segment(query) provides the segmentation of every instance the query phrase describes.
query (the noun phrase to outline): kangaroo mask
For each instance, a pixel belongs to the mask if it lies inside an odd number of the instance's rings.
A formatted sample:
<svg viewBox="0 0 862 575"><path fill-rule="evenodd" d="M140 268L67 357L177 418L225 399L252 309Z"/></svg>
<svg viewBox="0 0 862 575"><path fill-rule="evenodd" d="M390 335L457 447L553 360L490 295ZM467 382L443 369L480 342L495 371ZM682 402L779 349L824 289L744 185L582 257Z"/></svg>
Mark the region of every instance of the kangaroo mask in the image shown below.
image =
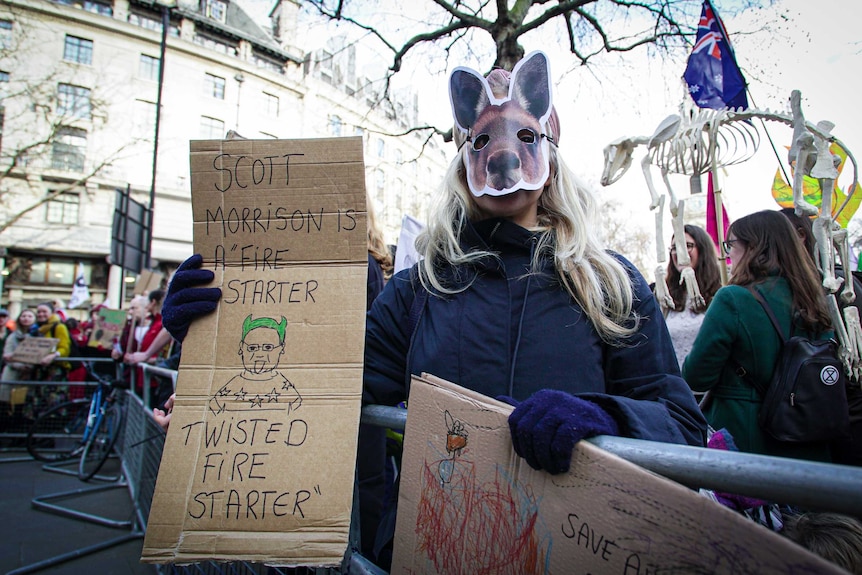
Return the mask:
<svg viewBox="0 0 862 575"><path fill-rule="evenodd" d="M504 70L495 69L486 78L470 68L456 67L449 78L450 101L455 121L456 138L464 154L468 184L472 194L477 197L484 195L501 196L521 190L536 190L544 186L549 174L549 144L557 135L548 129L549 124L554 126L558 123L553 109L549 64L546 55L539 50L529 54L517 64L510 75Z"/></svg>

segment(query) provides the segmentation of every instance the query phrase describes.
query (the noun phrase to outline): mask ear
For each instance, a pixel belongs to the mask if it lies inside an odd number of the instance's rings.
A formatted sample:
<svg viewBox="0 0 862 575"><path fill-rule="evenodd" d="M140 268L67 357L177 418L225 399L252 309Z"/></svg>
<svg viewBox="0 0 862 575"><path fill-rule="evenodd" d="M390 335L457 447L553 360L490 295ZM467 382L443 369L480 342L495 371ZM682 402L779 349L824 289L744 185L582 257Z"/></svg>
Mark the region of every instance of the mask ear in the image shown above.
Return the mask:
<svg viewBox="0 0 862 575"><path fill-rule="evenodd" d="M456 125L459 130L466 134L475 123L476 119L484 108L490 103L488 95L489 91L485 79L473 70L463 67L458 67L453 70L449 80L449 89L450 101Z"/></svg>
<svg viewBox="0 0 862 575"><path fill-rule="evenodd" d="M552 110L552 92L549 63L546 55L540 51L535 51L530 54L520 61L513 70L510 89L511 98L538 119L541 125L545 125Z"/></svg>

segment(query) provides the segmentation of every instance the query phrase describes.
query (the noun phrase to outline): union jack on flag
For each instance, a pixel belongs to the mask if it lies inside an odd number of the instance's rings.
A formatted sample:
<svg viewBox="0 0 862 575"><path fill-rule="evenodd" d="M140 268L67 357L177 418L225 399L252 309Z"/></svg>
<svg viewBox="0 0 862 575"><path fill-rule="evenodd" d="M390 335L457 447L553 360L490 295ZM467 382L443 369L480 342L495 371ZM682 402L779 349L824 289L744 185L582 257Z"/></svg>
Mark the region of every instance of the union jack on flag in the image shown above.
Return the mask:
<svg viewBox="0 0 862 575"><path fill-rule="evenodd" d="M709 0L704 0L695 44L687 65L684 75L691 96L699 107L715 109L728 108L748 108L745 80L736 62L725 28Z"/></svg>

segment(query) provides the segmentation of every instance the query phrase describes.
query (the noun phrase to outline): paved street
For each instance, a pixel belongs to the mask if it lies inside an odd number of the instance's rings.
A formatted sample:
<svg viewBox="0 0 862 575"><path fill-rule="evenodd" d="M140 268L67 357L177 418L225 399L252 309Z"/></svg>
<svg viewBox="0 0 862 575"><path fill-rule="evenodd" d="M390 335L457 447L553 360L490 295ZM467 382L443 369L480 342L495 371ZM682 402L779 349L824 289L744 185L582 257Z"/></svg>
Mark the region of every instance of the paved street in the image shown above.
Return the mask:
<svg viewBox="0 0 862 575"><path fill-rule="evenodd" d="M47 499L48 503L100 516L119 523L132 520L134 511L128 490L124 487L108 489L87 493L80 492L106 483L100 482L82 483L77 477L44 470L42 463L28 459L26 452L5 451L0 454L0 573L6 573L67 553L75 553L90 546L102 544L131 534L130 528L113 528L32 508L32 500L62 493L73 493L68 497ZM54 566L47 566L35 572L56 575L77 575L87 573L103 575L150 575L156 573L155 567L139 563L143 541L141 536L128 541ZM77 469L73 464L69 469Z"/></svg>

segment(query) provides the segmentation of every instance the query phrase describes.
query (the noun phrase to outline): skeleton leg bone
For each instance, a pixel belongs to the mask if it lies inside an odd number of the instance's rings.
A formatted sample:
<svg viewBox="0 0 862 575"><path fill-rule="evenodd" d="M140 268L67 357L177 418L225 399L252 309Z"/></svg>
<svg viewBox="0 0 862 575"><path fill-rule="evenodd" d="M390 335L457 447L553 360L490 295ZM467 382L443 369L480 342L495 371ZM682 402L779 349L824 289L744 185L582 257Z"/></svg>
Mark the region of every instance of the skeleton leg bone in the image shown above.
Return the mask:
<svg viewBox="0 0 862 575"><path fill-rule="evenodd" d="M808 132L804 132L797 141L799 146L794 173L792 189L795 212L802 217L805 217L817 215L818 211L816 207L805 201L803 195L803 179L807 172L806 164L810 164L814 154L814 137Z"/></svg>
<svg viewBox="0 0 862 575"><path fill-rule="evenodd" d="M860 326L860 319L858 313L858 309L851 305L844 308L844 317L848 339L846 343L847 351L848 363L844 363L847 374L858 381L862 373L862 359L860 359L860 351L862 351L862 326Z"/></svg>
<svg viewBox="0 0 862 575"><path fill-rule="evenodd" d="M848 238L847 230L839 227L833 231L833 242L843 269L845 273L844 289L841 292L840 298L843 304L849 305L854 302L856 298L854 282L852 281L852 277L847 277L850 269Z"/></svg>
<svg viewBox="0 0 862 575"><path fill-rule="evenodd" d="M699 289L694 269L690 265L691 262L686 245L684 225L684 216L685 200L680 200L678 204L676 212L673 216L672 220L674 232L674 239L677 257L677 262L680 267L680 282L685 284L687 295L688 306L700 309L705 305L705 300Z"/></svg>
<svg viewBox="0 0 862 575"><path fill-rule="evenodd" d="M663 195L660 199L660 207L655 216L656 224L656 228L657 248L658 256L657 260L659 264L656 271L655 295L660 305L664 309L670 309L674 307L674 303L672 298L669 293L666 282L666 267L663 262L666 262L666 255L663 237L663 217L665 198Z"/></svg>
<svg viewBox="0 0 862 575"><path fill-rule="evenodd" d="M649 209L652 210L659 206L659 197L654 185L651 174L652 159L649 153L641 160L641 167L651 198Z"/></svg>
<svg viewBox="0 0 862 575"><path fill-rule="evenodd" d="M673 309L674 303L672 298L669 293L666 282L666 266L660 265L656 268L655 275L656 279L655 288L655 296L659 303L662 309Z"/></svg>
<svg viewBox="0 0 862 575"><path fill-rule="evenodd" d="M846 328L836 299L834 294L828 294L826 298L828 311L833 324L833 328L837 339L839 343L839 357L844 365L846 372L850 373L854 368L858 366L858 353L856 353L857 359L854 360L854 352L853 347L858 345L856 341L851 342L850 336Z"/></svg>

